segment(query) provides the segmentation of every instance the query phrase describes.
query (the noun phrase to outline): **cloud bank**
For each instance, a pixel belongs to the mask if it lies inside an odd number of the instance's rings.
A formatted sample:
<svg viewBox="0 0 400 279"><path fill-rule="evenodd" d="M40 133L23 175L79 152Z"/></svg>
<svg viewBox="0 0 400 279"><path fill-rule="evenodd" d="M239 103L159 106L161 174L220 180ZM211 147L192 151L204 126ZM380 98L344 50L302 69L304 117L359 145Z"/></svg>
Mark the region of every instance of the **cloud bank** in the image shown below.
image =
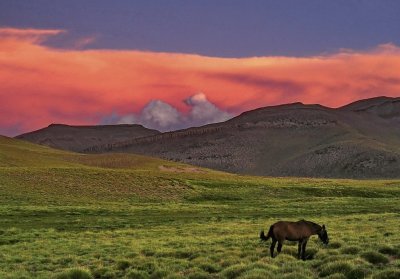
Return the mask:
<svg viewBox="0 0 400 279"><path fill-rule="evenodd" d="M304 57L271 57L223 58L177 53L162 53L128 50L57 49L43 45L46 38L60 34L64 30L51 30L0 28L0 134L13 135L44 127L52 123L65 123L73 125L86 125L97 124L114 113L118 121L150 123L155 126L171 129L185 123L196 125L225 119L226 114L236 114L258 107L292 102L317 103L333 107L337 107L358 99L382 95L400 96L400 48L391 44L382 45L368 51L357 51L343 50L328 55ZM202 96L190 97L194 92L207 92L205 103Z"/></svg>
<svg viewBox="0 0 400 279"><path fill-rule="evenodd" d="M155 129L163 132L181 129L196 126L200 126L212 123L221 122L231 118L235 115L233 114L222 110L208 100L204 93L198 93L187 98L183 101L190 109L188 113L183 113L173 106L161 100L152 100L137 114L134 113L125 115L119 117L114 114L104 119L102 123L107 124L140 124L148 128Z"/></svg>

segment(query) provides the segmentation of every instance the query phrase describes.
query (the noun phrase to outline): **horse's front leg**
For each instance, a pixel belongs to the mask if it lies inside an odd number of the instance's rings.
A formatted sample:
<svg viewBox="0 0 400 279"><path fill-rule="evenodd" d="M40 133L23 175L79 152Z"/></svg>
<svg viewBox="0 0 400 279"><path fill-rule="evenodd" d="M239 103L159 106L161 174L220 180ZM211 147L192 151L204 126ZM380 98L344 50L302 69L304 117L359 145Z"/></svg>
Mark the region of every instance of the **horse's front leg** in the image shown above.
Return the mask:
<svg viewBox="0 0 400 279"><path fill-rule="evenodd" d="M302 245L303 241L301 240L299 240L298 245L298 259L302 258L301 257Z"/></svg>
<svg viewBox="0 0 400 279"><path fill-rule="evenodd" d="M302 259L304 262L305 258L305 255L306 247L308 240L309 239L305 239L302 244L302 252L301 250L302 254Z"/></svg>
<svg viewBox="0 0 400 279"><path fill-rule="evenodd" d="M270 250L271 258L275 257L274 256L274 251L277 240L276 239L272 239L272 244L271 242Z"/></svg>

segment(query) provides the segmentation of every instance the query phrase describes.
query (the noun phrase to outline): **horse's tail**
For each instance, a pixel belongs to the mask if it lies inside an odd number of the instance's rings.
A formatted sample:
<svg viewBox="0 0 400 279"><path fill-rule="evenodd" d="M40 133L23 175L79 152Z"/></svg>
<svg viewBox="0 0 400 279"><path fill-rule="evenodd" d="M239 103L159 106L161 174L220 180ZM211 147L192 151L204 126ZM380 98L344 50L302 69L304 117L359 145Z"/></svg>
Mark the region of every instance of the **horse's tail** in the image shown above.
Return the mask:
<svg viewBox="0 0 400 279"><path fill-rule="evenodd" d="M266 241L272 236L273 232L273 226L270 226L270 227L269 231L267 235L264 234L264 230L263 229L260 233L260 238L262 241Z"/></svg>

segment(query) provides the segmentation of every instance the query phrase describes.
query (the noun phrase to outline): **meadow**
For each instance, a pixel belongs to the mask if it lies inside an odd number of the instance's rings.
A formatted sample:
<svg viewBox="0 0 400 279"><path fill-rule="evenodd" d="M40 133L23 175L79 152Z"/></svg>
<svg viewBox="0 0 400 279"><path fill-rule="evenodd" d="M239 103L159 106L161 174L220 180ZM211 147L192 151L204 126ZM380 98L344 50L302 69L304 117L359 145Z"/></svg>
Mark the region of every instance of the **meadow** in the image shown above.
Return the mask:
<svg viewBox="0 0 400 279"><path fill-rule="evenodd" d="M255 177L229 174L148 157L122 154L84 155L60 151L16 140L0 137L0 278L301 278L400 278L400 180L355 180ZM326 225L331 242L325 248L314 235L309 241L306 261L297 260L297 243L286 242L281 253L273 260L269 255L269 241L264 243L259 240L259 232L278 220L298 220L302 218Z"/></svg>

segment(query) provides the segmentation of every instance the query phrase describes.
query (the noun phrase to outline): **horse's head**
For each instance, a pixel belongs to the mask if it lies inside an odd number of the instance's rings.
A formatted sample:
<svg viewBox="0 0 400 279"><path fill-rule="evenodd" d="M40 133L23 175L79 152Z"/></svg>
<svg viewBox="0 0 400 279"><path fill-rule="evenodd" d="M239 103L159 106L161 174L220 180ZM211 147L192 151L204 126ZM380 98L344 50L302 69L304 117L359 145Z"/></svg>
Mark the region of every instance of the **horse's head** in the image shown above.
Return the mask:
<svg viewBox="0 0 400 279"><path fill-rule="evenodd" d="M329 243L329 239L327 231L325 227L325 225L323 225L319 233L318 234L319 239L326 245Z"/></svg>

